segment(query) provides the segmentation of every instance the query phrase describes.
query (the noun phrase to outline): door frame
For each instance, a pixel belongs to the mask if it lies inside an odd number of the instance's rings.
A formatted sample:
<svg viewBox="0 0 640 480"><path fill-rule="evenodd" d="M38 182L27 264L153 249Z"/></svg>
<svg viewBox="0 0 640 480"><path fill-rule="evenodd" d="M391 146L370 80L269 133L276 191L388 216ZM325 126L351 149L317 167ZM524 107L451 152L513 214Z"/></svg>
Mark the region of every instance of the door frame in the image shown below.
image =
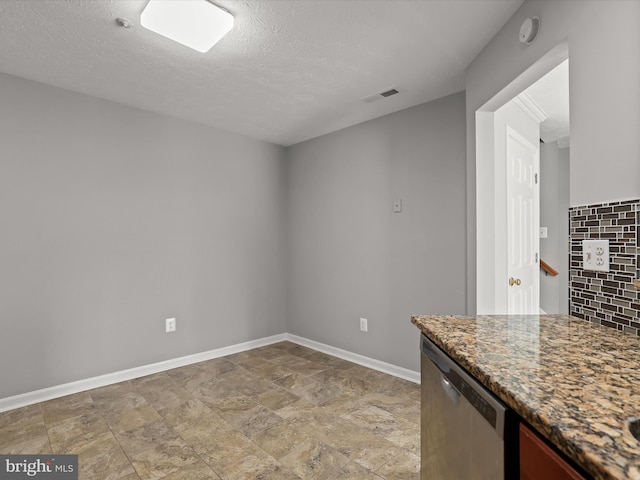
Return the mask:
<svg viewBox="0 0 640 480"><path fill-rule="evenodd" d="M495 151L493 130L494 112L516 97L531 85L569 58L568 44L564 41L537 61L478 109L475 114L476 118L476 251L476 314L506 313L506 311L497 311L496 295L498 294L496 287L500 273L496 271L496 247L498 246L495 221L496 203L503 200L496 198L495 170L496 168L494 156Z"/></svg>

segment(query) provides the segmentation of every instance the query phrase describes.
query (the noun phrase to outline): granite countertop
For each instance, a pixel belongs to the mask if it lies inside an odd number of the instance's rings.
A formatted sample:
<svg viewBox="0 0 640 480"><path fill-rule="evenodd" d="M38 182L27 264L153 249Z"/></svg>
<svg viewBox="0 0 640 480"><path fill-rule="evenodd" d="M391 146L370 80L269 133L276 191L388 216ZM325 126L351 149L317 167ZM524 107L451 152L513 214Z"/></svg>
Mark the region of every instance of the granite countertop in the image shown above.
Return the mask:
<svg viewBox="0 0 640 480"><path fill-rule="evenodd" d="M569 316L560 315L508 316L461 316L425 315L412 317L412 322L430 339L499 397L522 417L596 479L640 479L640 443L627 431L626 422L632 417L640 417L640 338Z"/></svg>

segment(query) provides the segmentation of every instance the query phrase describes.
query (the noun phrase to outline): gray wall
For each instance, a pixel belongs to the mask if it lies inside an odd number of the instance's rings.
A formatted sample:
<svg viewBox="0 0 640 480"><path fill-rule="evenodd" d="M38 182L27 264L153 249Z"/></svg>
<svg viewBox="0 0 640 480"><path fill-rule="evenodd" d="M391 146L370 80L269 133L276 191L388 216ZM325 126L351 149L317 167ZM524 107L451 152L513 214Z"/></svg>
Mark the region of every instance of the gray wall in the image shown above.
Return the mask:
<svg viewBox="0 0 640 480"><path fill-rule="evenodd" d="M568 276L569 262L569 222L568 218L569 200L569 148L558 148L557 142L540 144L540 227L548 227L548 237L540 240L540 258L560 273L556 277L546 275L540 270L540 306L546 313L557 313L568 314L569 284Z"/></svg>
<svg viewBox="0 0 640 480"><path fill-rule="evenodd" d="M4 75L0 75L1 110L0 121L1 162L0 167L0 312L3 328L0 337L0 362L3 366L0 398L24 392L286 332L285 148ZM177 316L177 333L164 334L164 318Z"/></svg>
<svg viewBox="0 0 640 480"><path fill-rule="evenodd" d="M571 118L570 205L577 205L640 197L640 138L637 133L640 129L640 56L638 52L640 37L637 21L640 16L640 2L615 0L563 1L527 0L469 66L466 75L467 141L467 245L468 312L475 312L476 273L475 190L476 173L475 152L475 114L479 108L504 89L544 55L563 42L567 42L570 61L570 88ZM540 16L542 24L538 38L528 47L518 42L519 28L525 19L535 15Z"/></svg>
<svg viewBox="0 0 640 480"><path fill-rule="evenodd" d="M463 93L454 95L358 125L290 147L289 156L289 213L288 326L291 333L410 369L419 370L418 332L409 320L413 313L464 313L465 291L465 101ZM402 198L403 213L391 213L394 198ZM359 332L359 317L369 318L369 333Z"/></svg>

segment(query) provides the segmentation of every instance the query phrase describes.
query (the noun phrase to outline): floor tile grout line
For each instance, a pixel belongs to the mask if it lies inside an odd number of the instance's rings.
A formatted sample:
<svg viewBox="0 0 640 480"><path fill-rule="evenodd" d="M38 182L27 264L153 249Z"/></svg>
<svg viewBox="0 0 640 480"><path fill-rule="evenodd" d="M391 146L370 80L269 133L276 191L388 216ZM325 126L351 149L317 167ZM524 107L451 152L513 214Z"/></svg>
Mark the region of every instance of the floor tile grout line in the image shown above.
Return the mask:
<svg viewBox="0 0 640 480"><path fill-rule="evenodd" d="M49 434L49 429L47 426L44 416L44 412L42 406L42 402L38 402L38 406L42 420L42 423L44 427L47 437L50 452L54 455L56 454L53 449L53 445L51 441L51 438Z"/></svg>
<svg viewBox="0 0 640 480"><path fill-rule="evenodd" d="M125 450L121 444L116 434L100 409L95 406L95 401L93 395L90 394L91 398L94 403L94 407L98 412L108 429L115 441L118 445L123 454L126 458L134 472L140 480L140 475L129 455ZM121 383L129 383L128 381L126 382L120 382Z"/></svg>
<svg viewBox="0 0 640 480"><path fill-rule="evenodd" d="M208 467L220 478L223 477L216 471L214 467L204 460L191 443L187 441L181 436L180 432L176 431L172 425L168 425L164 417L156 408L152 406L145 397L145 401L147 401L160 417L165 425L185 443L198 459L199 459ZM123 447L121 446L122 450L125 451L125 456L126 454L128 459L129 457ZM130 462L135 469L132 461L130 459ZM144 398L145 395L139 394ZM139 477L141 475L136 471ZM162 480L163 476L158 480ZM135 390L136 388L134 385L133 387ZM118 441L117 436L116 437L116 441ZM191 394L193 392L188 392Z"/></svg>

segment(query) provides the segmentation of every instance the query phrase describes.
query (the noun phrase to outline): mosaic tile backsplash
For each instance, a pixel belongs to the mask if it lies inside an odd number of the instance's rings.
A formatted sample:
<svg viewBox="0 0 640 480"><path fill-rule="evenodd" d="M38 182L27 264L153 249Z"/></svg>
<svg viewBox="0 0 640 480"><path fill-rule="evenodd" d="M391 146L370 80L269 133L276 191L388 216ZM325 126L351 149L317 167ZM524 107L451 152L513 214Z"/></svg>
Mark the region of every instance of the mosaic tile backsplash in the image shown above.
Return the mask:
<svg viewBox="0 0 640 480"><path fill-rule="evenodd" d="M640 279L640 199L574 207L569 209L570 231L570 311L572 315L603 325L640 336L640 292L634 288L634 279ZM583 271L582 239L608 239L610 247L610 272Z"/></svg>

